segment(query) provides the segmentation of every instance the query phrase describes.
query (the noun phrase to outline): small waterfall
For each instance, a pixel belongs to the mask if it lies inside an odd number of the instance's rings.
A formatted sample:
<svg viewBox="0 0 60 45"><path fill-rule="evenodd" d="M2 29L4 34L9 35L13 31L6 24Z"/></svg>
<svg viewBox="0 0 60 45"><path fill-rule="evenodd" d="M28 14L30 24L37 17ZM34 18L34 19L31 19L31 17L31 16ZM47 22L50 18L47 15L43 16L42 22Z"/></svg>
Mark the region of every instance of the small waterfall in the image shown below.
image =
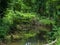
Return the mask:
<svg viewBox="0 0 60 45"><path fill-rule="evenodd" d="M31 42L26 42L26 44L24 45L31 45Z"/></svg>

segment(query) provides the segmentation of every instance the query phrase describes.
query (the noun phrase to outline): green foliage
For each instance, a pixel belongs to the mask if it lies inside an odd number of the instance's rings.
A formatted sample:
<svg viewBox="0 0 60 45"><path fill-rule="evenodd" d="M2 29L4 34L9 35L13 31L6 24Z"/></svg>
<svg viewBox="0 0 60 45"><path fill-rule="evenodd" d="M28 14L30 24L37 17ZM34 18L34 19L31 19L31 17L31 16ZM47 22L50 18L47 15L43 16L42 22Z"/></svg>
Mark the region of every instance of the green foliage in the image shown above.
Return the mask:
<svg viewBox="0 0 60 45"><path fill-rule="evenodd" d="M40 22L44 24L51 24L49 23L55 24L55 21L47 19L41 19Z"/></svg>
<svg viewBox="0 0 60 45"><path fill-rule="evenodd" d="M36 23L36 21L38 21L40 19L36 16L36 14L33 13L22 13L22 12L18 12L17 10L15 14L12 10L7 11L8 13L5 14L6 16L3 19L4 24L6 24L9 28L7 33L11 31L11 26L13 29L11 33L14 32L15 33L15 31L21 33L20 36L21 34L24 34L26 38L26 34L28 35L34 36L36 32L37 33L36 31L31 31L34 32L33 34L31 33L28 34L28 32L30 32L30 30L35 30L33 28L35 24L34 23ZM32 29L31 26L33 26ZM25 33L25 31L27 32ZM30 36L27 36L30 37ZM4 21L4 20L6 20ZM35 21L33 22L33 21ZM24 26L26 26L24 27ZM20 29L20 28L22 28ZM33 25L34 24L34 25ZM21 33L22 32L22 33ZM23 36L24 37L24 36Z"/></svg>
<svg viewBox="0 0 60 45"><path fill-rule="evenodd" d="M60 33L59 29L60 31L60 14L59 16L60 12L60 7L59 3L60 1L58 0L42 0L44 1L40 0L3 0L5 1L1 0L0 5L1 9L0 7L0 14L1 12L0 16L1 15L0 17L2 16L4 18L0 18L0 20L0 38L2 34L4 36L8 34L6 33L10 33L9 32L13 34L12 32L14 32L16 35L16 33L21 34L19 35L25 38L33 37L37 35L39 33L40 35L41 32L49 33L47 34L46 33L46 37L48 35L50 38L54 38L55 39L58 35L59 34L60 35L59 31ZM50 30L48 31L46 32L46 30ZM43 33L42 34L43 36Z"/></svg>

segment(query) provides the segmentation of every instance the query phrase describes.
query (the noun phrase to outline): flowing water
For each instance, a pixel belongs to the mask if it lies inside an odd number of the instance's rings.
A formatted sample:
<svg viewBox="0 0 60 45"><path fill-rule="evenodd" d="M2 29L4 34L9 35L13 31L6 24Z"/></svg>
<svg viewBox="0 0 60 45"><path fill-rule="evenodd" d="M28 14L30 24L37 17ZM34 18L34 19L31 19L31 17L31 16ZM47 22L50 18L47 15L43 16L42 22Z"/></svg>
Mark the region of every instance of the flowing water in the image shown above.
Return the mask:
<svg viewBox="0 0 60 45"><path fill-rule="evenodd" d="M28 39L24 39L20 40L22 39L14 40L10 41L12 40L8 40L5 44L3 43L0 44L1 45L42 45L47 43L47 41L45 41L43 37L40 37L37 36L33 37L32 39L32 37Z"/></svg>
<svg viewBox="0 0 60 45"><path fill-rule="evenodd" d="M46 43L46 41L40 40L41 39L34 37L36 38L30 38L26 40L25 39L21 40L19 40L9 41L6 43L0 43L0 45L42 45Z"/></svg>

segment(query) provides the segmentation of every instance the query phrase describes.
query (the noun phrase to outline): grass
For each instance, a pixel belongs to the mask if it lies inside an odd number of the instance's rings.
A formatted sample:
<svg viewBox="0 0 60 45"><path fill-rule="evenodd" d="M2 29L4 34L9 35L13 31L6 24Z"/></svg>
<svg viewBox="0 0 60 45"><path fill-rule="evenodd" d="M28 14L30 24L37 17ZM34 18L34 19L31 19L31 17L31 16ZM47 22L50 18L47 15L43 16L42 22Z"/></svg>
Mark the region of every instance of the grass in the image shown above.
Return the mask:
<svg viewBox="0 0 60 45"><path fill-rule="evenodd" d="M57 43L56 41L55 45L60 45L60 38L57 38Z"/></svg>

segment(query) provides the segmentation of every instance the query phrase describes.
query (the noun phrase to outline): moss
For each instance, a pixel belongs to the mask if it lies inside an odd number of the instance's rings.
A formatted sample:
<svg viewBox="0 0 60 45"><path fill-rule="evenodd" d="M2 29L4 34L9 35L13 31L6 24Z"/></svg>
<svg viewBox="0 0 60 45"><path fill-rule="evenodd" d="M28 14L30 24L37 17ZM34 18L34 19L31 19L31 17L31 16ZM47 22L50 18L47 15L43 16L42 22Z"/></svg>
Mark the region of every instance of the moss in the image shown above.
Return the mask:
<svg viewBox="0 0 60 45"><path fill-rule="evenodd" d="M42 19L39 21L43 24L51 24L49 23L55 24L55 21L47 19Z"/></svg>

